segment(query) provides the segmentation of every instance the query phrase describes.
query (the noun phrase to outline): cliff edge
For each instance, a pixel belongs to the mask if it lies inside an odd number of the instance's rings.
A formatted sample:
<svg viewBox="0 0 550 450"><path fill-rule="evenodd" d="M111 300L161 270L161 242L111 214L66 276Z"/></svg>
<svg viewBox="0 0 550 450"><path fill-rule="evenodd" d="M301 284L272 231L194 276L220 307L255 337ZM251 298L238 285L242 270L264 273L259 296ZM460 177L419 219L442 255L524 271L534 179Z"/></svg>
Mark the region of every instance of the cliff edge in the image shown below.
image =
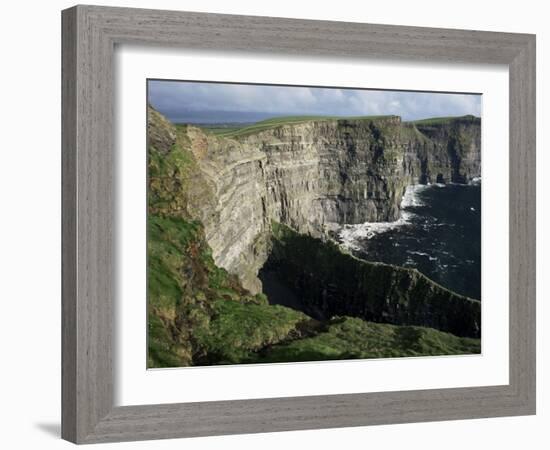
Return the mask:
<svg viewBox="0 0 550 450"><path fill-rule="evenodd" d="M262 291L257 272L267 259L271 221L284 224L299 232L322 238L340 225L382 221L393 221L399 218L401 200L407 186L413 184L456 182L466 183L480 176L480 119L471 116L409 123L403 123L399 117L390 116L370 119L314 120L249 130L245 129L228 137L218 136L196 127L185 126L186 144L196 162L200 180L190 186L189 201L194 214L205 226L206 238L213 251L215 263L238 276L244 286L253 292ZM150 108L150 128L166 127L165 119ZM151 133L151 144L162 146L165 142L157 142L157 133Z"/></svg>

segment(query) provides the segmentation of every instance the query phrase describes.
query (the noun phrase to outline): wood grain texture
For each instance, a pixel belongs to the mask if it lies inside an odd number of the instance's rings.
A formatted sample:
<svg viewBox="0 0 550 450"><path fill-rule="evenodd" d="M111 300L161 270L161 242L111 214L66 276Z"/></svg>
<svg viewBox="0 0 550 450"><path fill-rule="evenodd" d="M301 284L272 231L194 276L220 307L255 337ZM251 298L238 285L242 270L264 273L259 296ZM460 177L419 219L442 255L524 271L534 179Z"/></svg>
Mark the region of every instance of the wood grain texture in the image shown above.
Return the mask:
<svg viewBox="0 0 550 450"><path fill-rule="evenodd" d="M76 103L77 99L76 90L76 63L77 59L76 46L76 10L72 9L63 14L62 19L62 135L62 289L62 429L62 435L67 439L76 441L76 362L77 358L76 313L77 304L76 275L77 260L76 253L76 213L77 207L76 196Z"/></svg>
<svg viewBox="0 0 550 450"><path fill-rule="evenodd" d="M63 159L63 248L62 351L63 357L62 436L71 442L85 443L261 432L531 414L535 413L535 39L533 35L367 24L86 6L77 6L63 12L62 80L63 84ZM418 61L507 64L510 72L510 384L502 386L231 401L113 407L113 368L112 364L114 293L113 229L114 197L113 163L115 159L113 113L113 46L120 43L172 46L205 51L258 52L289 57L370 58L397 59Z"/></svg>
<svg viewBox="0 0 550 450"><path fill-rule="evenodd" d="M112 195L113 190L112 101L112 43L107 35L95 26L84 8L74 8L64 13L63 28L64 55L63 80L68 95L64 97L63 132L66 137L63 141L63 212L68 226L63 232L63 281L67 288L62 292L63 316L63 400L72 406L62 416L62 436L77 442L90 435L97 423L111 411L113 394L111 346L113 291L112 217L113 213Z"/></svg>
<svg viewBox="0 0 550 450"><path fill-rule="evenodd" d="M510 203L509 239L510 253L509 283L510 299L510 384L518 390L518 396L534 410L536 402L536 347L535 343L536 331L536 317L535 313L536 299L536 145L535 41L533 38L520 52L509 65L510 79L510 181L509 189Z"/></svg>

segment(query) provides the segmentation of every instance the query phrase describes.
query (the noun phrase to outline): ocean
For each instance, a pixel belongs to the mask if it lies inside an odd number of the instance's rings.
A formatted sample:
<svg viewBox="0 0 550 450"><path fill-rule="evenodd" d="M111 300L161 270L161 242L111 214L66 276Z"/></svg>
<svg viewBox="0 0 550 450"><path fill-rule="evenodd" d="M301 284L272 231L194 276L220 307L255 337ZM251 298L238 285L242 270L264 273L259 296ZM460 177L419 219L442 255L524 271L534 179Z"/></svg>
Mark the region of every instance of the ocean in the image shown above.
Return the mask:
<svg viewBox="0 0 550 450"><path fill-rule="evenodd" d="M481 183L474 183L469 185L447 184L417 185L408 187L401 205L402 210L400 219L394 222L360 224L344 226L339 232L339 238L342 245L358 257L370 261L377 261L407 267L415 268L439 284L458 293L477 299L481 299Z"/></svg>

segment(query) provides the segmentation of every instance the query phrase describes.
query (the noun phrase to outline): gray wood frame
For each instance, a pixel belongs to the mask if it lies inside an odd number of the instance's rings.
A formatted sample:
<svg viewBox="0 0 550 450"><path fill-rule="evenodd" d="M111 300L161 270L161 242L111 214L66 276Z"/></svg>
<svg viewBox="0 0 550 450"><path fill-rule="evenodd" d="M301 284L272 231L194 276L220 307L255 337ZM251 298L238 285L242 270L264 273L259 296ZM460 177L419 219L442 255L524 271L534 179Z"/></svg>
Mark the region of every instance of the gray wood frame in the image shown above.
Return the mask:
<svg viewBox="0 0 550 450"><path fill-rule="evenodd" d="M62 12L62 123L62 181L63 229L62 262L62 438L78 443L84 443L264 432L534 414L535 410L535 35L319 21L87 6L76 6ZM114 46L120 42L272 54L313 55L334 58L385 58L424 61L505 64L509 67L510 97L510 383L500 386L250 400L114 407L112 357L114 281L113 244L114 185L113 178L113 58Z"/></svg>

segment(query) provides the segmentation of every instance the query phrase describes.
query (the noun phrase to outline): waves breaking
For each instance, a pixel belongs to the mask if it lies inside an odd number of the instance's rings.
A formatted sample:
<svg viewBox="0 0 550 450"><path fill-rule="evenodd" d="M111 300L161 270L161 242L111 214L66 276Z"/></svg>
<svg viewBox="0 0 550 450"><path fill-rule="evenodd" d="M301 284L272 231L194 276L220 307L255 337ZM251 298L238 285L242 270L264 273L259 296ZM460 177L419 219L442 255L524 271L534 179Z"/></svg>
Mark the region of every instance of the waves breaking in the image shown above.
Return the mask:
<svg viewBox="0 0 550 450"><path fill-rule="evenodd" d="M429 185L408 185L404 194L400 205L401 211L399 220L391 222L368 222L352 225L346 224L339 230L338 235L341 246L348 250L362 250L357 241L364 239L370 239L378 234L386 232L411 223L411 219L414 217L414 213L409 210L411 208L425 206L418 194L431 186Z"/></svg>

